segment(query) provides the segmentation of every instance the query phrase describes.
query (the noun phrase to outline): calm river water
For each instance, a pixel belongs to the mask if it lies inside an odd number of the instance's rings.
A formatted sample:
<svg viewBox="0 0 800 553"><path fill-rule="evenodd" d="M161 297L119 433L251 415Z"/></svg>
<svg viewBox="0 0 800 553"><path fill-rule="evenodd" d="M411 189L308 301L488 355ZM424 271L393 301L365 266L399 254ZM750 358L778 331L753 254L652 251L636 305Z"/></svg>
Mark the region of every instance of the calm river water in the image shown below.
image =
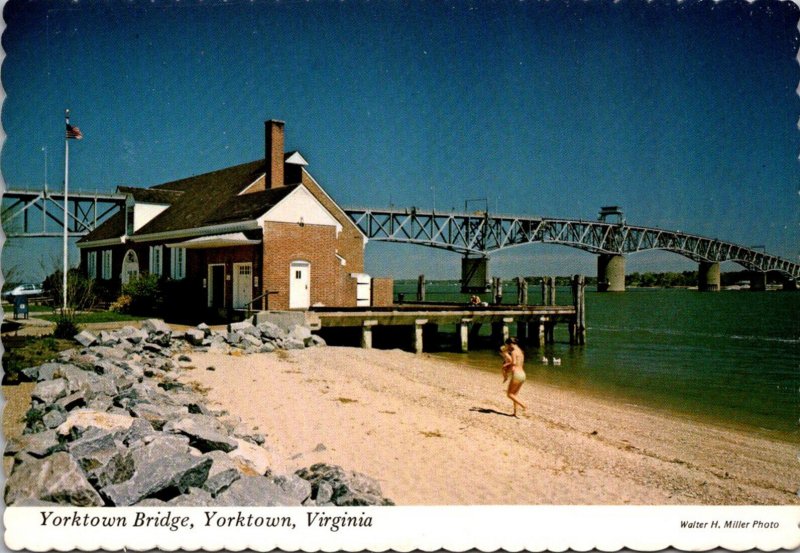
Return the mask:
<svg viewBox="0 0 800 553"><path fill-rule="evenodd" d="M681 289L630 289L623 293L596 293L587 287L586 302L587 324L587 346L569 346L566 325L558 325L555 345L527 348L526 369L529 379L554 386L572 389L665 410L784 439L798 440L800 432L800 293L775 291L762 292L734 291L707 293ZM435 354L482 370L499 370L499 357L491 349L463 354L442 352ZM559 288L558 303L570 303L570 290ZM428 300L437 300L437 286L428 285ZM553 357L561 359L561 366L551 365ZM410 292L415 288L408 285L397 290ZM531 287L532 301L538 289ZM449 300L456 289L451 285Z"/></svg>

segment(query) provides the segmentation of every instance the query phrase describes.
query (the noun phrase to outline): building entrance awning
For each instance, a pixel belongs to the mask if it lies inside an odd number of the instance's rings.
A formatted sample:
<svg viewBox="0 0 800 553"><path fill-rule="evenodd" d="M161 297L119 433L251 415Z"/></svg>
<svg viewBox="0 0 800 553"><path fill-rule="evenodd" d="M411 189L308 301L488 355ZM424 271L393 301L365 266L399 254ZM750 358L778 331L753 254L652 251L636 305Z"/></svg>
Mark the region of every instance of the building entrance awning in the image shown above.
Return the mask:
<svg viewBox="0 0 800 553"><path fill-rule="evenodd" d="M167 247L172 248L201 249L260 244L260 240L247 238L243 232L231 233L199 237L176 243L168 244Z"/></svg>

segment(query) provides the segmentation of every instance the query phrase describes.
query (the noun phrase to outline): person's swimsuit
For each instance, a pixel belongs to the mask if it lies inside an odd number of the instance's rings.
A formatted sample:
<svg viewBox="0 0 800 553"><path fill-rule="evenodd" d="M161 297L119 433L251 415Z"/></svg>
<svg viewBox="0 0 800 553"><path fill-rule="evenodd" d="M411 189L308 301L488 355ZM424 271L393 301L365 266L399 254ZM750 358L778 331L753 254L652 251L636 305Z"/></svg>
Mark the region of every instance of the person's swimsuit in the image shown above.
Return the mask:
<svg viewBox="0 0 800 553"><path fill-rule="evenodd" d="M513 370L512 381L514 382L521 383L525 382L526 378L526 375L523 369L516 368Z"/></svg>

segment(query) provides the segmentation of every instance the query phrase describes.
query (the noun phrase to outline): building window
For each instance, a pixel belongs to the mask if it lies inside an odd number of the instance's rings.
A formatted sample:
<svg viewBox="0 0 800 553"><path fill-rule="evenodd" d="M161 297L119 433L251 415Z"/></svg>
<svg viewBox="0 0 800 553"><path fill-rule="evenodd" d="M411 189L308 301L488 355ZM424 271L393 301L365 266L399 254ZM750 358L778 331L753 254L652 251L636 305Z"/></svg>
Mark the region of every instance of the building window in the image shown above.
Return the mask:
<svg viewBox="0 0 800 553"><path fill-rule="evenodd" d="M102 272L101 276L103 280L108 280L112 278L112 250L102 250Z"/></svg>
<svg viewBox="0 0 800 553"><path fill-rule="evenodd" d="M171 278L177 280L185 279L186 274L186 248L171 248Z"/></svg>
<svg viewBox="0 0 800 553"><path fill-rule="evenodd" d="M159 245L160 246L150 246L150 273L161 277L163 270L163 246Z"/></svg>
<svg viewBox="0 0 800 553"><path fill-rule="evenodd" d="M93 251L87 253L87 275L89 279L97 279L97 251Z"/></svg>

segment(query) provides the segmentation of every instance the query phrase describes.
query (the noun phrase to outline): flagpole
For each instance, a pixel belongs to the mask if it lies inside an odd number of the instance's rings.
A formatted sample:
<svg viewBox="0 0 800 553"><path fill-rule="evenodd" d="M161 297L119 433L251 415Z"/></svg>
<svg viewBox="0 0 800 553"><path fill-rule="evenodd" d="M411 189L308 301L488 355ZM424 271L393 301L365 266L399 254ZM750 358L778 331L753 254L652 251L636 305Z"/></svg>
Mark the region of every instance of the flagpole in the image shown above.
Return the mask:
<svg viewBox="0 0 800 553"><path fill-rule="evenodd" d="M65 312L67 308L67 283L68 261L68 200L69 166L69 140L65 132L65 166L64 189L63 238L63 280L62 284L63 288L63 311ZM66 129L69 124L69 108L65 111Z"/></svg>

